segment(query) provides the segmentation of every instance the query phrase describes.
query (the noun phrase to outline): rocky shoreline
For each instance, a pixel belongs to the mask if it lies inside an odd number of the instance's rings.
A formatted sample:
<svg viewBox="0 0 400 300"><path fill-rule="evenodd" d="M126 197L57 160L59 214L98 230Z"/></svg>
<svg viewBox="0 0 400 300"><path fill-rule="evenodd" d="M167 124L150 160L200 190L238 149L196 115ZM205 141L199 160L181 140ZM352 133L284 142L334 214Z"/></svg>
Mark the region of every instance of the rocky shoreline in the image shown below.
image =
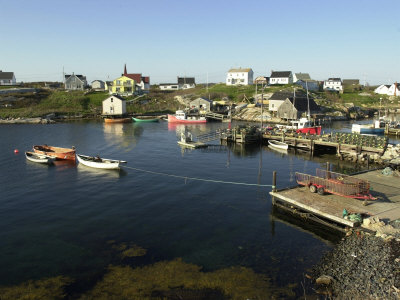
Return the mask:
<svg viewBox="0 0 400 300"><path fill-rule="evenodd" d="M349 233L333 250L325 255L321 261L312 271L312 276L307 275L315 284L314 289L320 294L328 295L330 299L399 299L400 295L400 239L395 237L385 238L377 237L364 232L349 232Z"/></svg>
<svg viewBox="0 0 400 300"><path fill-rule="evenodd" d="M37 118L16 118L4 119L0 119L0 124L48 124L55 123L55 121L51 119L47 118L35 117Z"/></svg>

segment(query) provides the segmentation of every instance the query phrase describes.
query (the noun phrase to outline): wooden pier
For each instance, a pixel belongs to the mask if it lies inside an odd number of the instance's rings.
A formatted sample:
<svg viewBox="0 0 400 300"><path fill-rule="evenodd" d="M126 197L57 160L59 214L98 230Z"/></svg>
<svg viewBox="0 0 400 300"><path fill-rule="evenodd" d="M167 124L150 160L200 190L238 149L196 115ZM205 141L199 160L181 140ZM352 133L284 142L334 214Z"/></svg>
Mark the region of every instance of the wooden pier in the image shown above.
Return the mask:
<svg viewBox="0 0 400 300"><path fill-rule="evenodd" d="M380 169L354 175L358 179L368 180L370 183L371 195L379 199L368 201L368 205L364 205L363 200L359 200L352 198L329 194L324 195L320 195L310 192L308 187L297 186L278 190L275 188L276 184L276 176L274 176L273 191L270 192L273 205L284 209L303 217L306 220L311 220L342 231L347 227L355 227L359 225L358 223L350 220L344 219L342 214L344 209L352 213L358 213L370 217L378 217L388 222L395 220L400 219L400 190L399 179L396 177L383 175Z"/></svg>
<svg viewBox="0 0 400 300"><path fill-rule="evenodd" d="M342 159L346 156L352 156L356 162L362 156L364 160L368 160L371 155L376 155L380 156L384 154L386 146L382 147L374 147L352 144L343 143L331 141L329 139L322 136L315 136L311 135L301 136L291 136L284 134L279 135L269 134L262 134L263 140L274 140L284 142L290 146L290 147L308 150L313 156L315 149L323 149L335 151L338 157Z"/></svg>

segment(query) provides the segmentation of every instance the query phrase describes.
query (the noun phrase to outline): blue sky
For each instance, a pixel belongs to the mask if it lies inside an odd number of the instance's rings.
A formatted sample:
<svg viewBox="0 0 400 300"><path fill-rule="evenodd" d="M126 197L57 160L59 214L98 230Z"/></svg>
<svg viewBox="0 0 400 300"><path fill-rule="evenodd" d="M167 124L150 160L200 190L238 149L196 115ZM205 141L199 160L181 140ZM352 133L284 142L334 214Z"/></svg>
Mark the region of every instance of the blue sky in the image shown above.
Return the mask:
<svg viewBox="0 0 400 300"><path fill-rule="evenodd" d="M85 74L90 82L95 79L112 80L121 74L125 63L129 73L139 73L150 76L151 83L175 82L177 76L195 76L197 83L206 82L217 82L225 81L226 71L233 67L251 67L256 75L269 76L271 70L306 72L314 79L323 80L329 77L356 78L371 84L389 83L400 80L400 0L341 0L331 1L303 0L269 1L176 0L118 1L88 0L82 1L0 0L0 70L14 72L18 81L61 81L63 68L66 73Z"/></svg>

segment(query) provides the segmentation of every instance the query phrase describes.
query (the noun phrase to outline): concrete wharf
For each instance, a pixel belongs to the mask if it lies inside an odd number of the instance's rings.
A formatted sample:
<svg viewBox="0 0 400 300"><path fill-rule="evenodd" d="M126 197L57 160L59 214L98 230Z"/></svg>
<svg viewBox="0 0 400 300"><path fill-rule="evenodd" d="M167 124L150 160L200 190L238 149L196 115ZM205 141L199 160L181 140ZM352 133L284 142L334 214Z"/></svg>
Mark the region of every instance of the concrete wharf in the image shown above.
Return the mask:
<svg viewBox="0 0 400 300"><path fill-rule="evenodd" d="M355 227L359 225L358 223L350 220L344 219L342 214L344 209L353 213L359 213L366 217L377 217L383 221L388 222L400 219L400 178L392 176L386 176L382 174L382 170L374 170L353 175L356 178L369 181L371 193L378 200L370 200L366 206L361 200L331 194L321 195L310 192L308 187L298 186L278 190L276 189L270 192L273 205L282 208L302 217L306 220L311 220L342 231L347 227ZM276 178L274 175L274 181L273 185L276 186Z"/></svg>

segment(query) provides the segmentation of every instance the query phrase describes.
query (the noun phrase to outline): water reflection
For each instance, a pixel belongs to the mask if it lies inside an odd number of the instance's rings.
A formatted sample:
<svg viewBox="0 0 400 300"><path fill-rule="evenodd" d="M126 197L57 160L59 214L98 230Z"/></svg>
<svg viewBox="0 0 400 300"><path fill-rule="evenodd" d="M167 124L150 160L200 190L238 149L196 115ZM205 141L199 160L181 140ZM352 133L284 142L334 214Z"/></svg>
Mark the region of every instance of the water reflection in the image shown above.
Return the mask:
<svg viewBox="0 0 400 300"><path fill-rule="evenodd" d="M180 133L185 131L190 131L191 133L196 135L209 132L209 127L208 129L207 124L184 124L172 123L168 123L168 131L176 131L176 134L180 136Z"/></svg>
<svg viewBox="0 0 400 300"><path fill-rule="evenodd" d="M77 169L78 167L79 175L80 175L84 176L82 177L93 176L97 176L97 180L100 176L100 178L119 178L128 174L126 170L122 169L113 169L109 170L92 168L81 164L78 164Z"/></svg>
<svg viewBox="0 0 400 300"><path fill-rule="evenodd" d="M114 124L104 123L103 125L103 129L105 140L110 144L115 145L119 147L129 151L136 147L140 136L142 136L144 129L143 127L137 124L133 123L118 123Z"/></svg>

